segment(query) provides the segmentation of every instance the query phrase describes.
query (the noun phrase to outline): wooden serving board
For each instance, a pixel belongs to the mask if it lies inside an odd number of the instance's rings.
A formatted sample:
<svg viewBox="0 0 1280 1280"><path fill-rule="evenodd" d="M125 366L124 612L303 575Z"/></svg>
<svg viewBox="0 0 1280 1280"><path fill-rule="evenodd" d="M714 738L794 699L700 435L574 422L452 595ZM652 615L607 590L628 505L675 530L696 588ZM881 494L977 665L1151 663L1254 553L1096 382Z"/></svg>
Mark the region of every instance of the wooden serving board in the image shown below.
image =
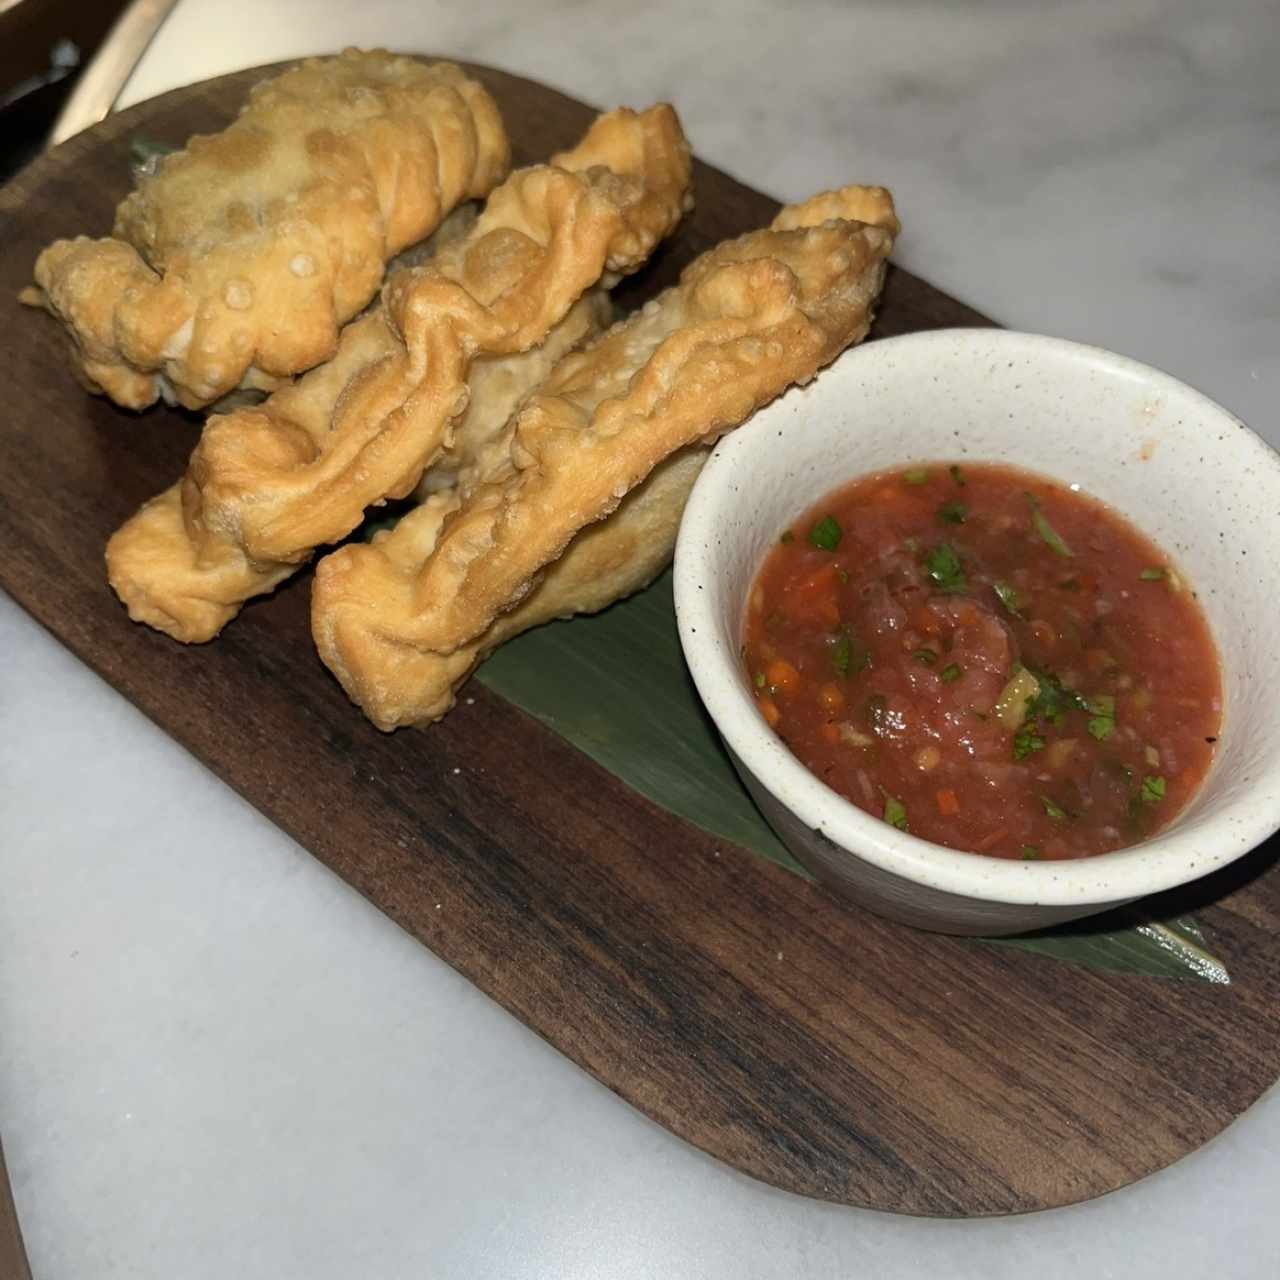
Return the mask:
<svg viewBox="0 0 1280 1280"><path fill-rule="evenodd" d="M195 419L159 408L138 417L84 394L69 373L54 322L15 303L39 249L53 237L108 232L114 205L129 188L128 141L137 134L172 143L222 127L263 72L255 70L177 91L117 115L38 160L0 194L0 307L4 307L6 407L0 450L0 583L56 636L231 785L414 936L616 1093L687 1141L759 1179L809 1196L906 1213L953 1216L1013 1213L1080 1201L1128 1183L1194 1150L1256 1100L1280 1068L1280 984L1272 940L1280 923L1280 887L1269 848L1161 908L1194 907L1235 979L1230 987L1093 973L1024 953L914 932L840 904L815 885L695 829L641 798L555 735L474 682L457 710L432 730L384 736L370 727L319 663L309 638L307 575L247 609L215 644L189 649L129 621L104 581L102 546L118 523L180 473L199 428ZM711 242L767 222L776 202L700 163L695 215L653 267L627 287L627 302L644 299ZM587 106L520 78L476 67L502 105L521 164L571 144L592 116ZM890 277L876 334L987 321L900 269Z"/></svg>

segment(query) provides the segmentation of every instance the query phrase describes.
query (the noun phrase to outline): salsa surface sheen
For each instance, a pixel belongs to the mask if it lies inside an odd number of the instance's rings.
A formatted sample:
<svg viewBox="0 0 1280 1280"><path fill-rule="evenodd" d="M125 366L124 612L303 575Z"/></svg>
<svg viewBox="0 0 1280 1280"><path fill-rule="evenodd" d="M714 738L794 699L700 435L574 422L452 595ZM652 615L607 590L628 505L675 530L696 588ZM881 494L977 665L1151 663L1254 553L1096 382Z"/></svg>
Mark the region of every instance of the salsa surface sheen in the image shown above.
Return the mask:
<svg viewBox="0 0 1280 1280"><path fill-rule="evenodd" d="M786 529L762 568L749 600L742 654L761 714L808 769L855 804L920 837L953 848L1013 859L1075 859L1136 844L1169 822L1197 789L1211 762L1222 713L1217 651L1194 595L1155 546L1111 509L1070 488L1012 468L942 462L868 476L829 496Z"/></svg>

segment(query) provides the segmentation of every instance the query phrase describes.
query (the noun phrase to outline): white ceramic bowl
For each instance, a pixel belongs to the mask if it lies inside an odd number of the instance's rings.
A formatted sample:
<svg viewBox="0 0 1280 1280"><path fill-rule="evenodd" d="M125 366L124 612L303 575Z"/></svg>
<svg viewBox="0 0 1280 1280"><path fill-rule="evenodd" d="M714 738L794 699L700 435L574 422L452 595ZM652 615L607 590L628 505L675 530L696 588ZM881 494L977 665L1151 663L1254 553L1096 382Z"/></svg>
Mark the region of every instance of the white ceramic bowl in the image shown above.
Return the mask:
<svg viewBox="0 0 1280 1280"><path fill-rule="evenodd" d="M780 399L718 445L693 489L680 530L675 559L675 598L682 645L696 685L753 796L788 847L819 879L882 915L936 931L993 935L1025 931L1098 912L1203 876L1248 852L1280 826L1280 648L1275 638L1280 572L1280 457L1230 413L1164 373L1099 349L1000 329L934 331L878 341L849 352L811 384ZM785 526L830 491L866 473L919 461L962 460L1006 462L1075 485L1123 513L1162 548L1200 596L1224 664L1224 723L1214 766L1199 794L1171 826L1140 846L1073 862L1017 862L954 851L898 831L839 796L808 771L765 724L755 707L738 657L746 598L759 566Z"/></svg>

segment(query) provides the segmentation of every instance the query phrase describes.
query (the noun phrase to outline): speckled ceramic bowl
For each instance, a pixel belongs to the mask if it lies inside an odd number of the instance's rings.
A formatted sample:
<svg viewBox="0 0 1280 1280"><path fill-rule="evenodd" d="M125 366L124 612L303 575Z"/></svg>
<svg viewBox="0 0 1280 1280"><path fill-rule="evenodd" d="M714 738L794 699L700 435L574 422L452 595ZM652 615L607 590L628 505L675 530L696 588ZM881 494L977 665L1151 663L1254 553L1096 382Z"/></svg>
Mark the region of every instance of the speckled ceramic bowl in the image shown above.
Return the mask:
<svg viewBox="0 0 1280 1280"><path fill-rule="evenodd" d="M879 341L849 352L808 388L788 394L718 445L692 492L676 550L675 595L682 645L696 684L757 803L796 857L825 883L884 916L936 931L992 935L1020 932L1087 915L1193 880L1243 855L1280 826L1280 648L1275 639L1280 586L1280 457L1230 413L1164 373L1096 348L1003 330L944 330ZM1173 825L1143 845L1072 862L1013 862L950 850L900 832L841 798L802 766L757 714L738 656L746 598L760 564L786 524L831 490L866 473L920 460L964 459L1010 463L1076 485L1122 512L1166 551L1203 602L1223 662L1225 707L1219 754L1202 790Z"/></svg>

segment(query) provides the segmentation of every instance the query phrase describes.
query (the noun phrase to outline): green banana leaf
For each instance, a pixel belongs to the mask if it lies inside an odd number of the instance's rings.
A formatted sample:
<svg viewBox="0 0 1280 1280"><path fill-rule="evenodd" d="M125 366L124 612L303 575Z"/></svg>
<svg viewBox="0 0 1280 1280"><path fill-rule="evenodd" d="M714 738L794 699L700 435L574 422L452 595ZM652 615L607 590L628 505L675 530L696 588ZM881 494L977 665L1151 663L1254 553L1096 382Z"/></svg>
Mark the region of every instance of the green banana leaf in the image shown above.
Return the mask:
<svg viewBox="0 0 1280 1280"><path fill-rule="evenodd" d="M596 615L548 624L506 643L478 669L478 680L532 715L653 802L708 831L808 878L763 819L740 783L687 672L679 644L669 571L644 591ZM1091 921L1013 938L980 940L974 945L996 945L1034 952L1059 961L1124 974L1195 979L1221 983L1230 981L1225 966L1208 950L1197 924L1187 917L1161 922L1112 913L1098 923Z"/></svg>

